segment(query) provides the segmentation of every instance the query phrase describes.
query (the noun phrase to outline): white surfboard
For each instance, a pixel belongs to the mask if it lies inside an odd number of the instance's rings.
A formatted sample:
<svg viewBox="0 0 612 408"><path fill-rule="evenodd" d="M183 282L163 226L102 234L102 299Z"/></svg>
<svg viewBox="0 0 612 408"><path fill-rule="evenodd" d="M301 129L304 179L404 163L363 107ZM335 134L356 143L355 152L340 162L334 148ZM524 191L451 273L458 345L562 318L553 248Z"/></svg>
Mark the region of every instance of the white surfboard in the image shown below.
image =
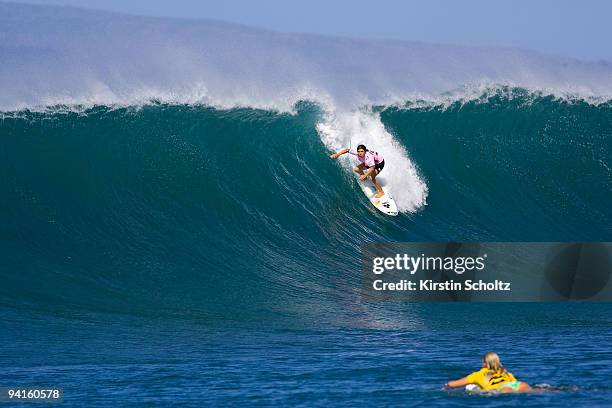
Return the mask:
<svg viewBox="0 0 612 408"><path fill-rule="evenodd" d="M381 187L382 186L385 193L382 197L378 198L374 197L377 191L371 183L369 180L364 182L360 182L362 189L369 200L378 210L387 215L394 216L398 216L398 211L397 206L395 202L390 193L389 189L381 183Z"/></svg>
<svg viewBox="0 0 612 408"><path fill-rule="evenodd" d="M482 391L482 390L478 385L474 384L469 384L465 386L465 392L470 393L481 393Z"/></svg>

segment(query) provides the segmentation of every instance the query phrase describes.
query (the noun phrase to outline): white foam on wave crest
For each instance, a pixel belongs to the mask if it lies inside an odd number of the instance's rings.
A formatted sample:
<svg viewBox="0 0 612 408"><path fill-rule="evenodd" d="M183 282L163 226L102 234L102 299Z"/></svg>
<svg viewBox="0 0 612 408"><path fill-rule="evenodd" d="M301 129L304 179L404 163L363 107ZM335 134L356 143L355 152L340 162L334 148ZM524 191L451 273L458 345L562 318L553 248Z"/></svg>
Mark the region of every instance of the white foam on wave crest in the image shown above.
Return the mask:
<svg viewBox="0 0 612 408"><path fill-rule="evenodd" d="M357 144L365 144L368 149L377 151L383 155L385 160L385 166L380 177L386 188L390 190L400 212L414 212L426 205L428 190L427 185L420 175L405 148L397 142L393 136L385 129L378 114L368 110L361 111L328 113L325 120L317 124L317 130L324 144L332 151L338 151L344 148L356 149ZM340 160L344 168L350 173L358 162L353 155L344 155ZM367 183L371 181L360 182L362 188Z"/></svg>
<svg viewBox="0 0 612 408"><path fill-rule="evenodd" d="M496 82L485 82L469 84L438 94L431 94L413 93L400 98L395 102L384 104L382 106L408 109L439 108L445 109L456 104L464 105L471 102L487 103L490 98L498 96L508 100L512 100L519 97L524 105L532 103L540 98L551 97L559 101L570 103L581 102L596 106L612 102L612 95L579 89L543 89L531 89L506 81L494 83Z"/></svg>
<svg viewBox="0 0 612 408"><path fill-rule="evenodd" d="M203 104L227 108L236 106L291 111L297 99L307 99L347 111L370 105L389 105L419 98L426 100L469 84L508 84L529 89L543 89L551 92L587 95L612 95L612 65L604 61L588 62L524 50L425 44L414 42L354 39L315 35L282 33L208 20L186 20L131 16L76 8L0 3L0 90L0 110L6 111L52 105L138 105L152 100L173 103Z"/></svg>

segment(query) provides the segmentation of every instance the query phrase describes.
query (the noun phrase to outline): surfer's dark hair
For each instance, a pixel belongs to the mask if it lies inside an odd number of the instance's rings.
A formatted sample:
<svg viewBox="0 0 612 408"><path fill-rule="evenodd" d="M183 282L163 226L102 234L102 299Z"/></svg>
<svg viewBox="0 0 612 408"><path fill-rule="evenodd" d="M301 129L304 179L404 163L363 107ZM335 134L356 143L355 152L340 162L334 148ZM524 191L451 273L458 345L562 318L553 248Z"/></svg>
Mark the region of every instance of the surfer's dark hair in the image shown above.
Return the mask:
<svg viewBox="0 0 612 408"><path fill-rule="evenodd" d="M357 147L357 151L360 150L368 151L367 150L367 149L365 145L361 144L360 143Z"/></svg>

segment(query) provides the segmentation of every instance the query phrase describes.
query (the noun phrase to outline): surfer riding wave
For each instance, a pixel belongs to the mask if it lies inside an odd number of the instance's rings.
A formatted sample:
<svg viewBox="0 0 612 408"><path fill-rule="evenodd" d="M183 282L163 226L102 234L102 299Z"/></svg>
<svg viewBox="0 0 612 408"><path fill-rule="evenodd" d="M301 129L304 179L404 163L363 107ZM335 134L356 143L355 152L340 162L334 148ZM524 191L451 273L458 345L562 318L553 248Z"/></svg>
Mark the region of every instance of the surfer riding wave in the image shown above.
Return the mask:
<svg viewBox="0 0 612 408"><path fill-rule="evenodd" d="M348 153L356 156L361 163L354 168L354 171L358 174L361 181L365 181L369 177L377 190L375 197L380 198L385 194L381 186L376 179L376 177L383 169L385 164L383 156L379 153L374 151L368 150L365 145L361 144L356 147L357 148L356 152L349 149L343 149L336 153L330 155L331 158L335 159L344 154Z"/></svg>

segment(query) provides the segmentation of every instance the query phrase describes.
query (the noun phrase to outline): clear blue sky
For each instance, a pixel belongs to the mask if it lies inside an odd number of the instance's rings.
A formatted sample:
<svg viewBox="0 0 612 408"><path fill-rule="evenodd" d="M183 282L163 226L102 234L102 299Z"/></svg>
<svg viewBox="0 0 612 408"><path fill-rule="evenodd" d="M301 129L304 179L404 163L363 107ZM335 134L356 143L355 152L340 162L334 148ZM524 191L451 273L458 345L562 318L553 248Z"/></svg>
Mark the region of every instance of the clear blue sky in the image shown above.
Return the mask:
<svg viewBox="0 0 612 408"><path fill-rule="evenodd" d="M116 11L140 15L218 19L286 32L304 32L370 38L384 38L467 45L513 46L593 60L604 59L612 62L612 0L460 0L380 0L376 1L352 0L215 0L29 0L13 2L76 6Z"/></svg>

